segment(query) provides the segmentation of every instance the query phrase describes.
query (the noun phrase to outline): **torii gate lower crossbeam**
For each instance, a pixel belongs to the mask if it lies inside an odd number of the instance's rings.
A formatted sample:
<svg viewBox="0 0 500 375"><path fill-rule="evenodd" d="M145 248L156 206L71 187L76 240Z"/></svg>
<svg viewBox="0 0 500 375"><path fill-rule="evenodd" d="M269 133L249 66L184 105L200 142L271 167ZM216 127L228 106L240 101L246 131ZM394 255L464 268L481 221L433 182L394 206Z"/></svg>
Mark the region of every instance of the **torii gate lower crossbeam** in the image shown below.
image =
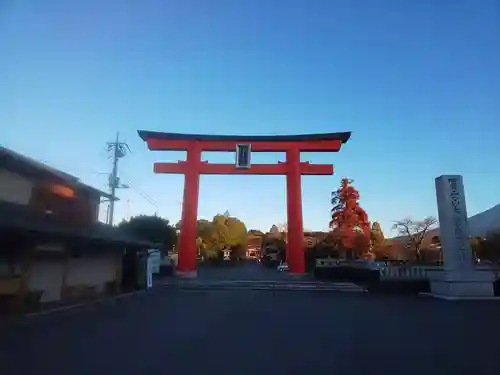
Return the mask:
<svg viewBox="0 0 500 375"><path fill-rule="evenodd" d="M336 133L290 136L225 136L193 135L139 131L141 138L146 141L150 150L187 150L187 160L174 163L154 163L154 173L184 174L185 178L184 192L182 208L182 226L180 234L177 274L181 276L190 277L196 276L196 257L197 217L199 190L199 174L229 174L286 175L288 235L287 252L287 260L290 273L301 274L305 272L303 243L301 175L333 175L333 165L310 164L300 161L300 151L333 152L339 151L342 144L349 139L350 133ZM238 155L236 164L212 164L202 160L202 151L234 151L240 146L247 146L247 159L244 165L238 163ZM286 161L275 164L264 164L250 165L250 152L271 152L275 151L286 152Z"/></svg>

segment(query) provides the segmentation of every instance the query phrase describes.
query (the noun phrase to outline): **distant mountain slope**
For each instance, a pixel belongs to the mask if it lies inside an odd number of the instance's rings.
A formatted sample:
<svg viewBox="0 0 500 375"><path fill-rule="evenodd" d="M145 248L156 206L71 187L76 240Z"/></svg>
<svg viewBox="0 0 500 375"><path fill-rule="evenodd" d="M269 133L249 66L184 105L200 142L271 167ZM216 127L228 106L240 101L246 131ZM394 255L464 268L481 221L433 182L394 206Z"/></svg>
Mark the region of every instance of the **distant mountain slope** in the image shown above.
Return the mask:
<svg viewBox="0 0 500 375"><path fill-rule="evenodd" d="M489 232L500 228L500 204L499 204L487 210L470 217L468 218L469 232L470 236L485 236ZM437 236L440 234L439 227L431 230L427 233L426 238L424 241L425 245L430 241L432 237ZM405 242L405 236L399 236L391 239L391 240Z"/></svg>
<svg viewBox="0 0 500 375"><path fill-rule="evenodd" d="M484 236L490 231L500 228L500 204L499 204L487 210L477 214L469 218L468 222L469 226L469 231L471 236Z"/></svg>

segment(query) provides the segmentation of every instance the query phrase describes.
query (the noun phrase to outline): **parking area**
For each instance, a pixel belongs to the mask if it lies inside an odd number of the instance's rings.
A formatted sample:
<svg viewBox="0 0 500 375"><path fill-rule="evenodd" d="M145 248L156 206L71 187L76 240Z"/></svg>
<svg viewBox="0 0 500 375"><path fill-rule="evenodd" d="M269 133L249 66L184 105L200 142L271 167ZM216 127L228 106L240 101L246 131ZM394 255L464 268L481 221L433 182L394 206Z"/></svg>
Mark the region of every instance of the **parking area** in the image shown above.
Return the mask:
<svg viewBox="0 0 500 375"><path fill-rule="evenodd" d="M200 264L198 268L198 280L205 280L252 281L276 281L294 279L298 277L289 275L287 272L278 272L276 267L265 267L261 264L253 261L243 262L238 265L226 267L227 266L216 266ZM302 279L308 279L308 276L301 276Z"/></svg>
<svg viewBox="0 0 500 375"><path fill-rule="evenodd" d="M386 374L485 374L500 373L500 360L497 343L500 333L500 304L494 301L452 302L424 298L374 295L363 293L326 293L237 291L176 291L158 287L153 293L136 295L116 302L92 306L71 312L38 317L3 332L0 338L0 371L1 375L34 374L161 374L236 373L240 375L266 373L281 375L312 373L364 374L378 372Z"/></svg>

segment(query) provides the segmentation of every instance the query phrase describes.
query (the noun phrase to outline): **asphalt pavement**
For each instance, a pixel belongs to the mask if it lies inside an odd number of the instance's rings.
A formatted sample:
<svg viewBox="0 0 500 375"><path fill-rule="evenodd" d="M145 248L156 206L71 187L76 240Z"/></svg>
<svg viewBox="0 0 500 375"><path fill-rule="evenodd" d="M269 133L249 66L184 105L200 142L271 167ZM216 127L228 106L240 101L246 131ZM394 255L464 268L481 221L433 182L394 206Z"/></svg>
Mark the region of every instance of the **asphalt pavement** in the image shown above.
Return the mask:
<svg viewBox="0 0 500 375"><path fill-rule="evenodd" d="M52 374L91 375L108 374L233 374L244 375L267 374L279 375L308 374L365 374L376 373L405 375L462 374L500 374L500 356L497 348L500 335L500 303L493 301L446 301L408 296L389 296L364 293L309 293L288 291L276 293L244 290L181 291L158 287L151 293L133 296L114 302L64 313L32 318L0 334L0 375Z"/></svg>

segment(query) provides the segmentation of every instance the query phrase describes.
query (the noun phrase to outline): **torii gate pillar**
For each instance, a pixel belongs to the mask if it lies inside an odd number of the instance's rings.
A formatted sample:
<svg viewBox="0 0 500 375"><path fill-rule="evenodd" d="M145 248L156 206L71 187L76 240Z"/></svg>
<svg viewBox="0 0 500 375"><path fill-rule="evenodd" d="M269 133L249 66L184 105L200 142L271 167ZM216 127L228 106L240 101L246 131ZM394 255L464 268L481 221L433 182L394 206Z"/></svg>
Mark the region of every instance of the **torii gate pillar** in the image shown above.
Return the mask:
<svg viewBox="0 0 500 375"><path fill-rule="evenodd" d="M182 206L181 227L179 242L179 255L177 269L178 276L189 278L196 277L197 233L197 219L199 192L199 183L200 177L198 167L201 161L201 150L195 142L192 147L188 149L186 161L186 168Z"/></svg>
<svg viewBox="0 0 500 375"><path fill-rule="evenodd" d="M287 215L287 261L290 272L300 274L305 273L305 261L303 251L304 236L303 231L302 198L300 163L300 151L296 148L286 151L286 163L288 167L286 178Z"/></svg>

